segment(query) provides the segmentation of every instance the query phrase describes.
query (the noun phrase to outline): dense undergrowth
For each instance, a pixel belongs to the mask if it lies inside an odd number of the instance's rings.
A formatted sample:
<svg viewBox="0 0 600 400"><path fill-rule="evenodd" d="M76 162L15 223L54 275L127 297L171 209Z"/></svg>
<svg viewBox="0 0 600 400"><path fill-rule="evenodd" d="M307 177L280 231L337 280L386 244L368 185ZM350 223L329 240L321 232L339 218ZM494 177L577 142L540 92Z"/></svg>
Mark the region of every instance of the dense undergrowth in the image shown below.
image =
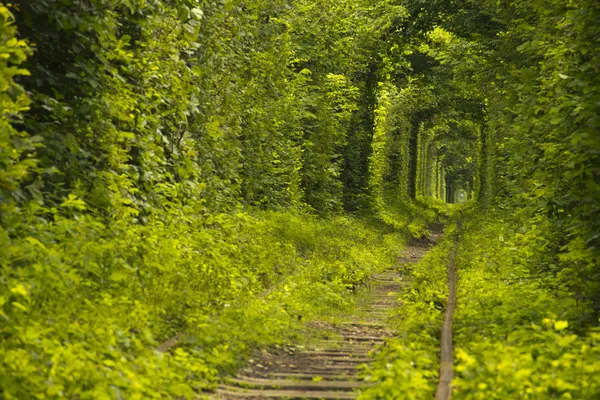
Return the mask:
<svg viewBox="0 0 600 400"><path fill-rule="evenodd" d="M372 273L392 264L403 241L403 235L379 228L354 218L338 217L324 220L302 213L265 212L222 214L199 230L195 224L151 223L137 231L128 228L127 235L115 225L109 230L98 222L72 211L71 218L57 216L51 225L33 226L22 241L9 240L4 235L2 262L22 263L3 280L3 318L10 323L1 325L2 351L0 387L4 398L13 399L65 397L70 398L160 398L193 395L193 391L208 387L219 373L232 368L256 346L282 343L297 334L295 327L317 315L342 309L352 303L351 290ZM169 356L155 351L158 342L183 332L182 345ZM41 274L41 265L53 265Z"/></svg>
<svg viewBox="0 0 600 400"><path fill-rule="evenodd" d="M439 336L447 295L447 269L451 252L457 239L459 244L456 260L458 279L458 302L454 318L455 374L453 397L468 399L504 399L508 398L531 399L596 399L600 393L600 332L595 325L593 308L577 294L577 289L555 264L559 261L550 249L556 234L543 218L528 218L526 209L515 214L497 210L481 215L469 214L460 232L454 224L447 226L444 239L416 265L405 269L404 278L409 283L405 293L401 295L402 305L397 312L396 328L400 334L389 342L378 357L378 361L366 374L367 379L377 383L360 398L427 399L434 397L439 368Z"/></svg>
<svg viewBox="0 0 600 400"><path fill-rule="evenodd" d="M525 210L515 213L498 211L467 219L457 259L458 271L458 304L455 316L456 369L458 377L453 384L456 388L453 397L468 399L504 399L509 398L532 399L594 399L600 397L600 331L595 327L593 307L577 293L578 289L557 265L560 261L551 250L556 235L549 222L541 218L527 219Z"/></svg>

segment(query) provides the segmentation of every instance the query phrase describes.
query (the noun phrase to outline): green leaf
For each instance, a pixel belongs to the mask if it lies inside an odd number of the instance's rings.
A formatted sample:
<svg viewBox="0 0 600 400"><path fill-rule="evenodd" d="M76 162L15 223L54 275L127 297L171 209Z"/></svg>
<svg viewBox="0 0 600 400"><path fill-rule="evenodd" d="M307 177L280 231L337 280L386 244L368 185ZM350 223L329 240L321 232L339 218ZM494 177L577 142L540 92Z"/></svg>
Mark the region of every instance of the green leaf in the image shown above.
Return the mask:
<svg viewBox="0 0 600 400"><path fill-rule="evenodd" d="M197 20L201 20L204 16L204 15L203 11L199 8L196 7L191 9L191 17Z"/></svg>
<svg viewBox="0 0 600 400"><path fill-rule="evenodd" d="M567 321L556 321L554 325L555 330L559 331L562 330L566 329L568 326L569 325Z"/></svg>
<svg viewBox="0 0 600 400"><path fill-rule="evenodd" d="M181 22L185 22L189 20L191 15L190 9L186 6L180 6L178 9L177 17Z"/></svg>
<svg viewBox="0 0 600 400"><path fill-rule="evenodd" d="M119 282L127 280L130 276L130 274L124 271L122 271L116 270L118 271L113 271L110 276L110 278L112 281Z"/></svg>

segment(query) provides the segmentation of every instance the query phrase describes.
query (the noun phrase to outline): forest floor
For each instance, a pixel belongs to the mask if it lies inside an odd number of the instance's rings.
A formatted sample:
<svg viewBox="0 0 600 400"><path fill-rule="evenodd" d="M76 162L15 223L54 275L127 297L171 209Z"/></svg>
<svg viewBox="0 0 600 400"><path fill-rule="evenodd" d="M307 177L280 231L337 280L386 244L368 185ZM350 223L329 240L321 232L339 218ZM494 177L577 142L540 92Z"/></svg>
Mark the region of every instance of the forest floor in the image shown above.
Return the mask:
<svg viewBox="0 0 600 400"><path fill-rule="evenodd" d="M403 250L397 264L385 271L375 274L356 295L356 307L347 314L308 323L305 327L307 340L287 347L267 348L257 351L246 367L238 371L237 376L227 378L218 387L212 399L225 400L252 399L357 399L361 390L369 387L369 383L365 381L362 371L372 362L373 357L394 333L390 328L390 322L398 316L396 311L400 305L398 296L405 286L399 267L418 262L440 237L442 225L433 227L433 234L430 239L414 240Z"/></svg>

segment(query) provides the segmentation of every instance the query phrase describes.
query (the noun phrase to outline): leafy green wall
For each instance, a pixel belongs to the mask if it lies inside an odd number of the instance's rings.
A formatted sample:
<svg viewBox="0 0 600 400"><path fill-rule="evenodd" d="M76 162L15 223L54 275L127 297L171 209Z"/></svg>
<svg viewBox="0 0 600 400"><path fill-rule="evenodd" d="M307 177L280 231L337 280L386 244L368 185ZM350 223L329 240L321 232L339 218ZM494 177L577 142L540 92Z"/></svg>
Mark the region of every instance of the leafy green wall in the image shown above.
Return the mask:
<svg viewBox="0 0 600 400"><path fill-rule="evenodd" d="M199 338L208 316L232 315L222 311L236 299L256 303L251 320L256 322L290 292L287 279L300 279L305 290L324 279L332 299L365 276L361 263L376 268L398 242L382 238L343 212L372 216L390 226L424 237L435 210L460 188L480 203L482 211L503 211L520 219L514 235L535 231L536 239L522 243L522 252L546 251L532 271L552 276L554 283L590 307L580 313L581 327L594 323L600 311L599 165L600 63L598 57L600 5L592 0L573 2L420 1L224 0L38 0L0 6L0 249L0 315L4 352L13 398L21 398L29 384L49 399L61 391L82 389L66 382L73 373L110 397L139 377L151 377L130 397L190 395L190 381L211 382L217 369L234 364L222 343L206 339L201 356L182 351L164 359L149 350L156 342L187 328ZM309 237L331 235L336 229L352 231L351 238L331 239L324 250ZM101 385L120 368L129 380L115 389ZM267 325L252 341L270 341L283 327ZM243 338L254 326L233 324L215 326L214 336L226 326ZM93 358L104 360L102 374L86 373ZM300 309L310 296L303 292L287 306ZM272 289L280 298L263 302L259 295ZM59 382L53 386L38 376L49 376ZM41 369L37 356L49 362ZM282 240L273 232L292 236ZM314 220L313 213L330 219Z"/></svg>

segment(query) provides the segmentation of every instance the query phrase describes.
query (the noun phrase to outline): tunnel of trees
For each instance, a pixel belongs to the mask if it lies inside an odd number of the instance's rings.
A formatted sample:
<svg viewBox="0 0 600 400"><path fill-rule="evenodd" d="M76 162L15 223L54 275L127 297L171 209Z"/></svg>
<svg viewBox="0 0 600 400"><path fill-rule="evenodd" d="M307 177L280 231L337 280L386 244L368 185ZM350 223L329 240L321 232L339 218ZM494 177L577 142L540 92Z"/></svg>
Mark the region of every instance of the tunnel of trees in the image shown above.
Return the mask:
<svg viewBox="0 0 600 400"><path fill-rule="evenodd" d="M595 398L599 394L600 230L600 3L595 0L560 1L430 0L17 0L0 6L0 397L8 399L93 398L191 398L236 364L254 346L276 343L298 323L358 286L371 273L392 260L406 235L427 236L427 226L446 212L447 204L470 200L464 243L480 243L465 262L493 265L504 281L487 289L512 296L486 305L492 325L533 330L529 338L511 336L501 328L488 335L510 343L513 358L529 355L516 380L526 381L525 371L562 374L560 383L532 379L519 391L497 370L486 384L472 359L499 353L492 348L473 347L458 360L464 367L457 398ZM184 330L190 343L165 356L154 352L156 344ZM389 393L377 398L429 398L430 382L408 388L415 397ZM512 320L510 304L521 295L529 301ZM393 379L408 381L400 372Z"/></svg>

